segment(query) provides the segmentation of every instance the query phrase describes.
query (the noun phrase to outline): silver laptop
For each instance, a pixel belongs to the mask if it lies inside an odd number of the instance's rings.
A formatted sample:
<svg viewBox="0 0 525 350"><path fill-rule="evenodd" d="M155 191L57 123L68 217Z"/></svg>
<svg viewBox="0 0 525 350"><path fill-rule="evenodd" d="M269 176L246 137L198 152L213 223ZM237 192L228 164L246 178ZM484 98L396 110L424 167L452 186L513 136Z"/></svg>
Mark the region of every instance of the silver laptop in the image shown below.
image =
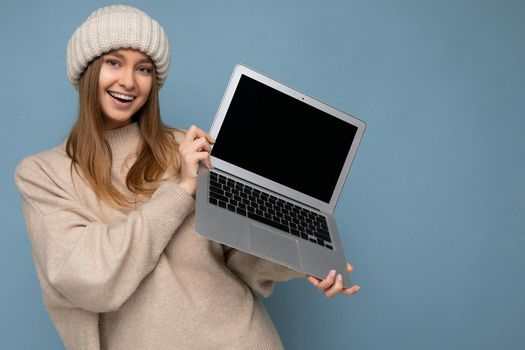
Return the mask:
<svg viewBox="0 0 525 350"><path fill-rule="evenodd" d="M335 269L342 274L345 289L352 286L346 267L346 260L337 226L332 215L341 191L365 129L364 122L270 78L243 65L236 65L209 133L217 140L211 151L212 170L200 165L196 199L196 229L199 234L223 244L289 267L324 280L330 269Z"/></svg>

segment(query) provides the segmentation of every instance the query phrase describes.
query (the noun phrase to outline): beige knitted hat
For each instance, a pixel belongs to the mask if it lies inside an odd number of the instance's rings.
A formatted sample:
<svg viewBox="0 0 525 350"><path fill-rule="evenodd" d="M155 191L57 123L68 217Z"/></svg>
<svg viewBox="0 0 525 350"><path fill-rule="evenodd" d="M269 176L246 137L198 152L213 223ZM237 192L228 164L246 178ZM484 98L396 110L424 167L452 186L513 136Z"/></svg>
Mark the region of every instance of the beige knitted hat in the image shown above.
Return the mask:
<svg viewBox="0 0 525 350"><path fill-rule="evenodd" d="M160 88L166 79L170 60L170 50L167 36L160 24L142 11L132 7L121 5L114 5L101 8L93 12L87 19L73 34L68 44L67 51L67 71L69 80L78 89L80 77L90 62L97 57L115 49L124 48L136 49L148 55L152 60L155 66L158 84Z"/></svg>

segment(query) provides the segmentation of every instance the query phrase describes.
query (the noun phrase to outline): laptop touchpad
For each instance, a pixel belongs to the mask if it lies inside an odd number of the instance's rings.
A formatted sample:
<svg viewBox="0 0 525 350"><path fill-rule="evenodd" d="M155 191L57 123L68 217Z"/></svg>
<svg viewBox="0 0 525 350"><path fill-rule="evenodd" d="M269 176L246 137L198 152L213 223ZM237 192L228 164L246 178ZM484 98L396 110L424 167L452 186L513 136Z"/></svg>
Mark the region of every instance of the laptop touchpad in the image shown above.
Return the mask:
<svg viewBox="0 0 525 350"><path fill-rule="evenodd" d="M271 257L288 265L299 268L301 267L299 256L299 251L298 242L292 238L283 237L283 236L269 229L250 223L251 239L251 247L253 251L260 252L269 257Z"/></svg>

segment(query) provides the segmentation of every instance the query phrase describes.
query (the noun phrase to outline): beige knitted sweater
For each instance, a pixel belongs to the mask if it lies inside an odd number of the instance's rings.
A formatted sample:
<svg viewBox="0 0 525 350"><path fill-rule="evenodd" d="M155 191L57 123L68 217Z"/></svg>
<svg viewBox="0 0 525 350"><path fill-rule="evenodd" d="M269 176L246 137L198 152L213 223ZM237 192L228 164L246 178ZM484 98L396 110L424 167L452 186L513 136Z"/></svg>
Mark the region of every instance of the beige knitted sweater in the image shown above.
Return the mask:
<svg viewBox="0 0 525 350"><path fill-rule="evenodd" d="M172 176L162 183L150 198L144 198L134 210L121 211L100 204L92 190L73 172L72 179L69 160L63 145L24 159L16 169L15 179L22 196L23 209L31 242L36 270L42 290L44 303L67 349L281 349L282 343L263 305L254 295L254 291L266 298L271 294L275 281L284 281L305 275L288 268L205 239L194 231L194 198L177 185L177 178ZM113 160L112 177L120 191L125 191L125 175L134 160L134 152L141 141L138 125L134 123L105 133L112 150ZM183 132L175 132L176 137L181 141Z"/></svg>

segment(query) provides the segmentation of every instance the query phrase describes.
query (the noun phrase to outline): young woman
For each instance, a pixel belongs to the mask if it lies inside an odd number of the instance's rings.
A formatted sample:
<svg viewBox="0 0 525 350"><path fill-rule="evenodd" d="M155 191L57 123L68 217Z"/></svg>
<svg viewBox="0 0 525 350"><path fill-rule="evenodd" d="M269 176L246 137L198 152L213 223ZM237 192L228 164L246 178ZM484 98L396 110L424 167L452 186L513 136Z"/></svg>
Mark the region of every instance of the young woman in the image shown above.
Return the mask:
<svg viewBox="0 0 525 350"><path fill-rule="evenodd" d="M16 183L21 193L25 218L32 245L35 264L46 307L67 349L281 349L282 343L264 307L252 292L268 297L275 282L306 276L288 268L205 239L194 231L194 197L198 166L201 160L210 168L209 151L214 141L210 135L194 126L185 132L164 126L159 114L158 91L166 79L170 56L168 40L162 27L141 10L125 6L110 6L96 10L74 33L68 44L67 59L68 77L79 92L79 116L66 142L52 149L24 159L16 169ZM308 275L307 279L328 297L338 294L354 294L359 287L344 290L333 272L323 282Z"/></svg>

